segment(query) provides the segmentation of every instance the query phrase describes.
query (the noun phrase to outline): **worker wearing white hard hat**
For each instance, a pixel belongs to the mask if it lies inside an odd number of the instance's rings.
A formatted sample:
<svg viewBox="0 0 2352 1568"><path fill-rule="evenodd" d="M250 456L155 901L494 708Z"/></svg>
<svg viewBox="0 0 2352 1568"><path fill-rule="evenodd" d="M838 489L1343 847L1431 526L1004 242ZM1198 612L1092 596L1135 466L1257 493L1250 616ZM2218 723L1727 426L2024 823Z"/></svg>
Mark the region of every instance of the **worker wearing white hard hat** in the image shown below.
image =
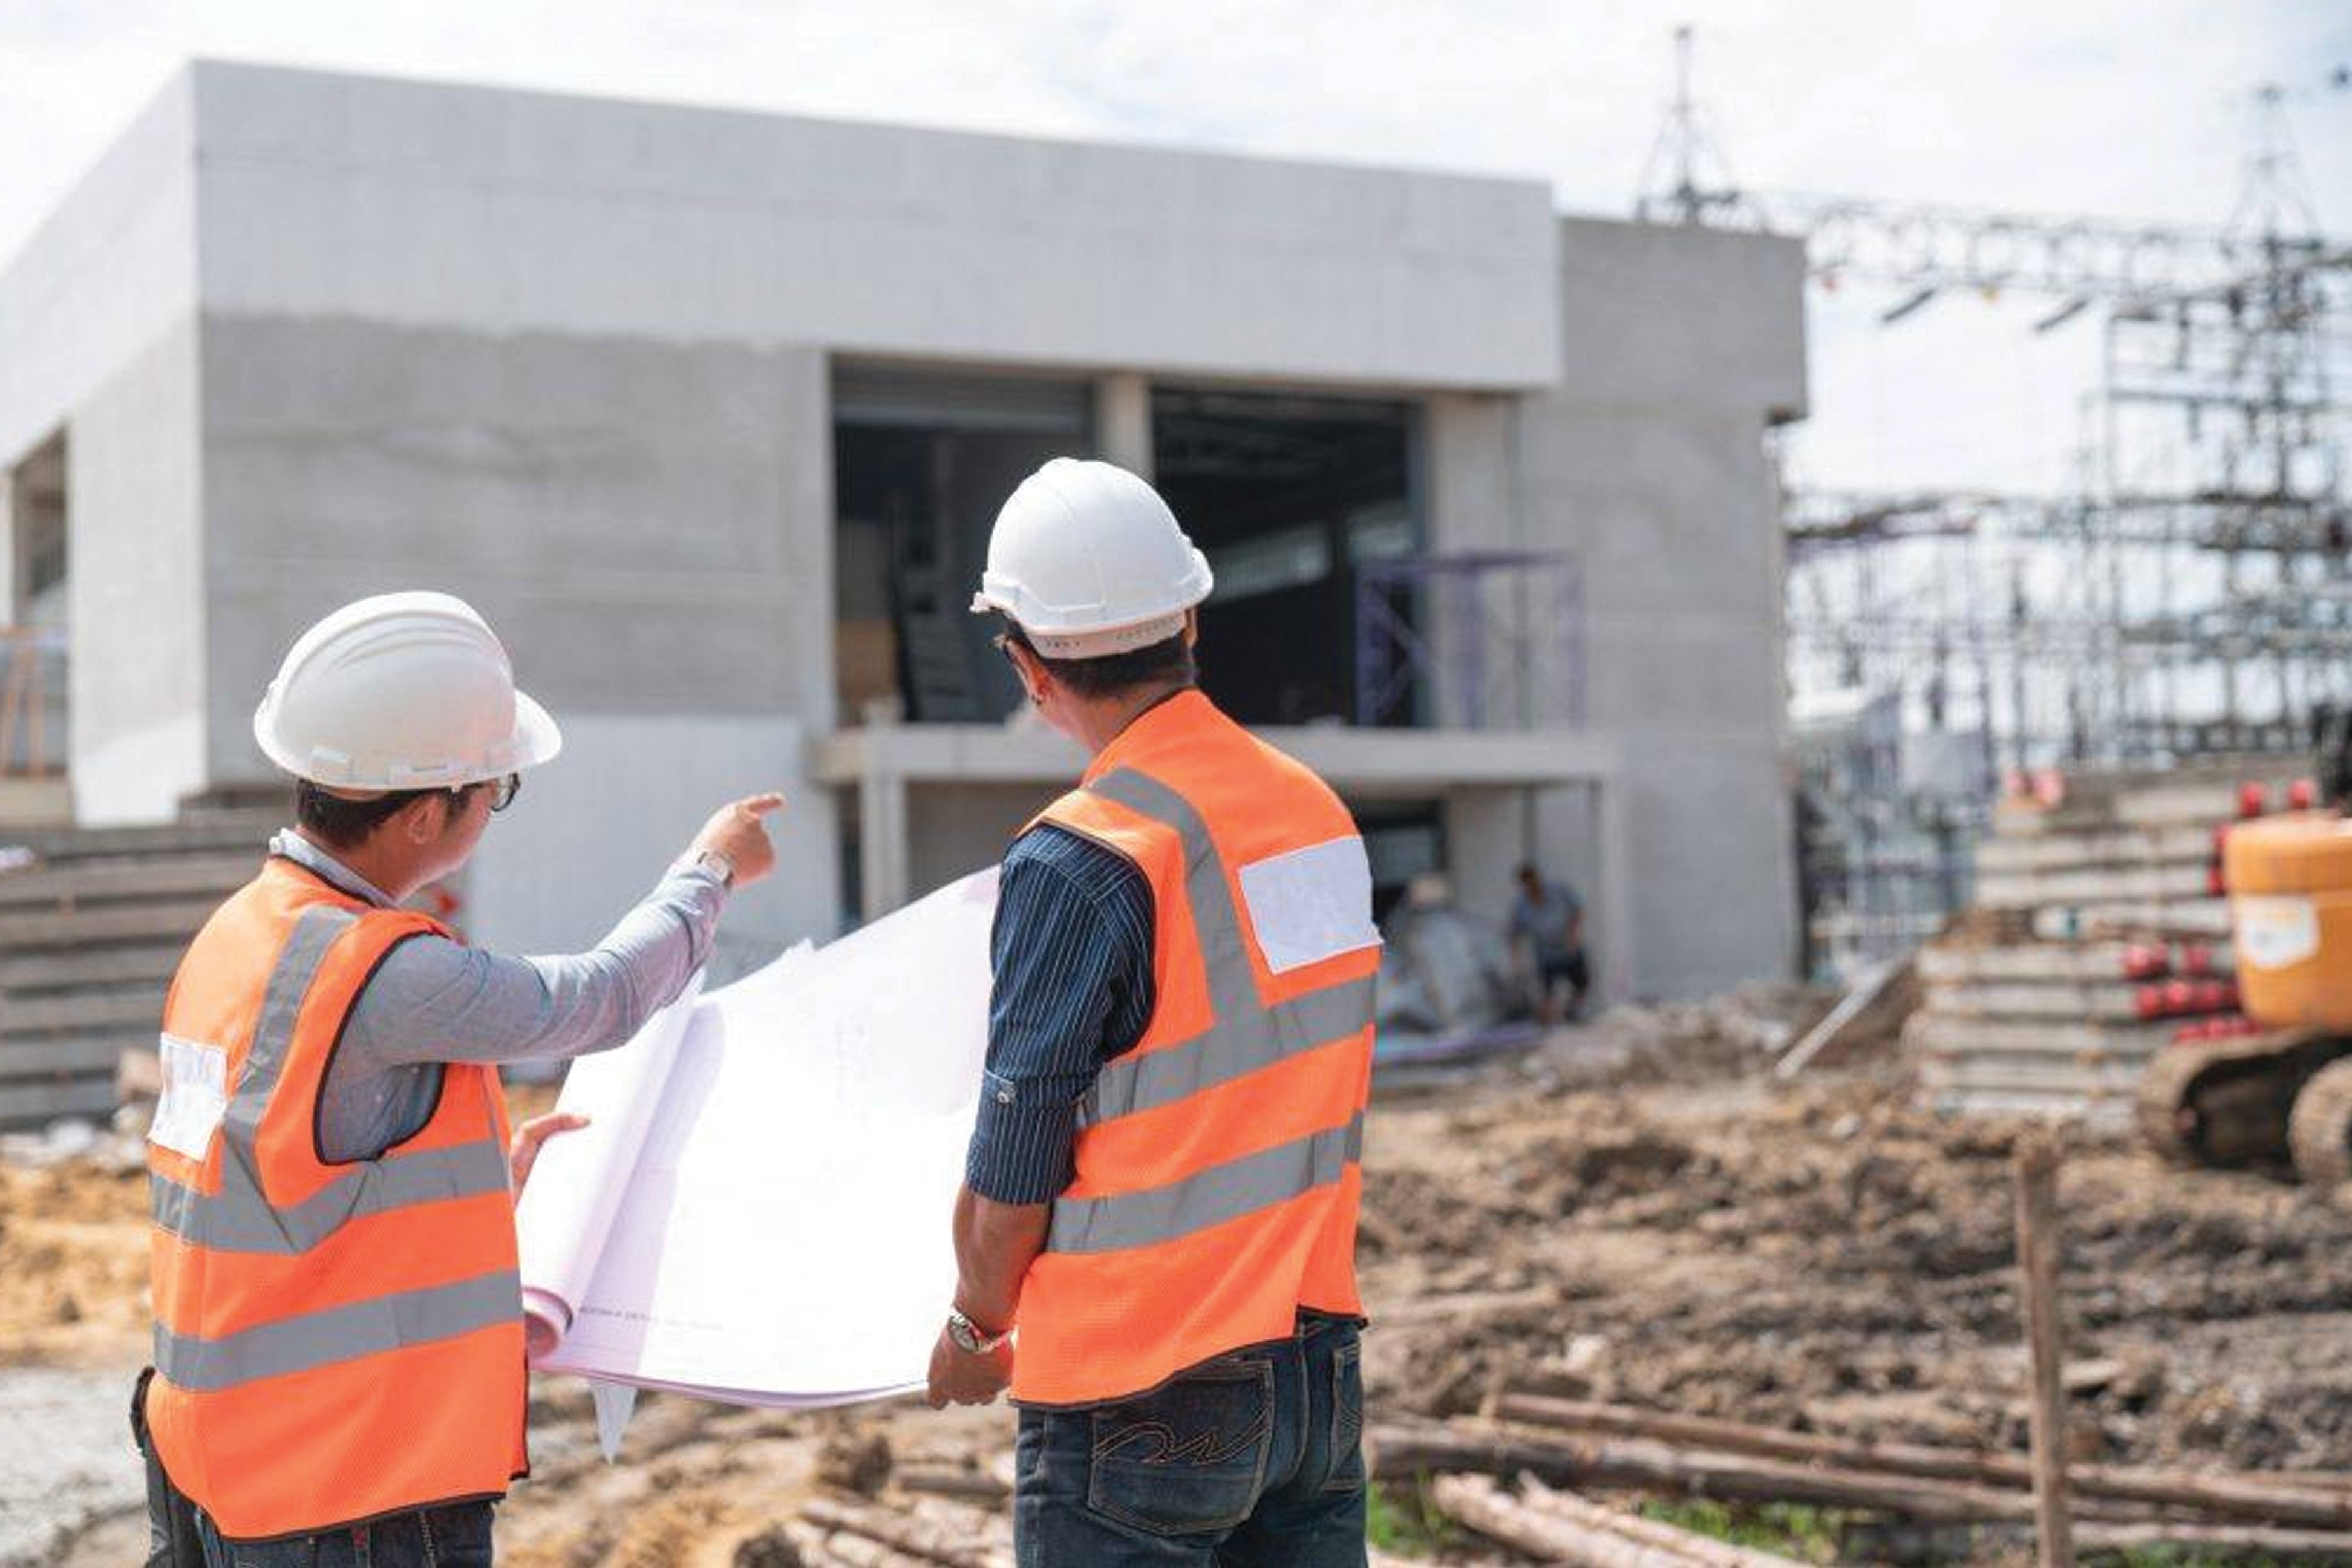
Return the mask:
<svg viewBox="0 0 2352 1568"><path fill-rule="evenodd" d="M1353 1251L1379 942L1365 847L1344 805L1312 772L1243 731L1195 687L1194 648L1213 573L1150 484L1109 463L1055 458L1024 481L999 511L973 610L1004 617L1001 645L1039 714L1092 754L1083 778L1013 842L1000 875L987 1073L953 1223L960 1287L930 1363L931 1403L985 1403L1008 1388L1021 1410L1014 1519L1020 1561L1046 1566L1259 1562L1326 1568L1365 1562L1365 1500Z"/></svg>
<svg viewBox="0 0 2352 1568"><path fill-rule="evenodd" d="M257 710L253 731L264 755L295 779L295 823L274 837L259 874L215 911L183 958L163 1019L163 1089L149 1139L157 1360L133 1403L149 1465L155 1562L218 1564L264 1552L334 1551L383 1563L488 1564L492 1503L523 1469L524 1345L510 1203L541 1139L578 1122L543 1117L510 1132L497 1068L507 1062L553 1062L620 1045L677 995L707 955L729 891L766 876L775 858L762 819L783 804L770 794L721 805L641 902L588 954L527 960L477 949L407 901L459 869L529 771L559 755L558 724L516 685L507 649L471 605L443 593L406 592L363 599L335 611L296 639Z"/></svg>

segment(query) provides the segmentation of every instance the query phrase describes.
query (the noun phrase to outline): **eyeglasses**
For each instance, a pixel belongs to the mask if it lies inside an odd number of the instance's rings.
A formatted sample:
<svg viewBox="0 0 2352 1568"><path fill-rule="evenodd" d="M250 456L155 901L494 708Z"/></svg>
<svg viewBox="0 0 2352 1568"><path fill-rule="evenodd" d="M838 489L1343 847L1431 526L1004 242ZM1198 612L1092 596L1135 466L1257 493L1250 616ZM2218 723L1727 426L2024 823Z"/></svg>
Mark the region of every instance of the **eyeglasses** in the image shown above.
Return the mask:
<svg viewBox="0 0 2352 1568"><path fill-rule="evenodd" d="M493 814L500 813L507 809L520 794L522 782L519 773L510 773L499 778L471 786L465 786L455 793L463 794L465 789L487 787L492 790L490 810Z"/></svg>

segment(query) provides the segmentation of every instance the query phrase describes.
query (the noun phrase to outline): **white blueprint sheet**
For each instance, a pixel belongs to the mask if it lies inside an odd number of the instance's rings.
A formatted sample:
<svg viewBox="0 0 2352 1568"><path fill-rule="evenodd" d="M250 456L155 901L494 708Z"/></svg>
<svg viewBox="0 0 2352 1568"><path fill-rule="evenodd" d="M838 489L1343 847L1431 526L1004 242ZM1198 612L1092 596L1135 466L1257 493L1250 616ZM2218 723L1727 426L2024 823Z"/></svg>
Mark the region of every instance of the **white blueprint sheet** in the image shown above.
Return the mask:
<svg viewBox="0 0 2352 1568"><path fill-rule="evenodd" d="M519 1214L526 1310L561 1339L535 1361L541 1369L751 1404L814 1405L878 1397L919 1386L956 1282L949 1223L975 1110L984 1056L995 872L965 879L820 951L799 947L746 980L698 997L689 992L626 1047L577 1063L559 1103L591 1115L593 1127L546 1144Z"/></svg>

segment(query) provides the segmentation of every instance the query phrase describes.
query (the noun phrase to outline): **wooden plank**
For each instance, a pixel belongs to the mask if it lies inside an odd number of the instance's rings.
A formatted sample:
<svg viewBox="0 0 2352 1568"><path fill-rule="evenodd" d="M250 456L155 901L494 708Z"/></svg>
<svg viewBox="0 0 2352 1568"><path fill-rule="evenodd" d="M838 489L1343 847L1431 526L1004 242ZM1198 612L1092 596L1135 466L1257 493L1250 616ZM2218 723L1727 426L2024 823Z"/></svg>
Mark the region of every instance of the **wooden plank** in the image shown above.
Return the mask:
<svg viewBox="0 0 2352 1568"><path fill-rule="evenodd" d="M99 907L63 913L46 911L0 913L0 946L18 950L64 948L101 942L152 942L171 938L184 942L193 937L218 905L215 900L201 899Z"/></svg>
<svg viewBox="0 0 2352 1568"><path fill-rule="evenodd" d="M1929 1092L1997 1090L2069 1095L2083 1099L2128 1097L2136 1088L2141 1068L2127 1063L2086 1064L1961 1058L1922 1063L1919 1071L1920 1086Z"/></svg>
<svg viewBox="0 0 2352 1568"><path fill-rule="evenodd" d="M80 1116L102 1121L110 1116L116 1104L115 1090L110 1072L95 1077L67 1079L48 1083L0 1084L0 1127L16 1128L39 1126L66 1116Z"/></svg>
<svg viewBox="0 0 2352 1568"><path fill-rule="evenodd" d="M215 893L224 897L249 881L260 868L263 858L252 853L210 854L184 856L142 856L130 858L47 863L0 875L0 910L156 898L181 894Z"/></svg>
<svg viewBox="0 0 2352 1568"><path fill-rule="evenodd" d="M1922 1094L1920 1102L1937 1114L1951 1116L2058 1119L2077 1121L2089 1127L2120 1133L2130 1129L2134 1102L2128 1096L2087 1096L2075 1092L2026 1089L1941 1089Z"/></svg>
<svg viewBox="0 0 2352 1568"><path fill-rule="evenodd" d="M1973 900L1980 908L2028 910L2056 904L2107 903L2202 899L2212 896L2210 867L2201 860L2190 864L2146 867L2120 867L2073 871L2017 873L1979 876Z"/></svg>
<svg viewBox="0 0 2352 1568"><path fill-rule="evenodd" d="M2216 850L2211 826L2202 825L2052 833L2016 838L1989 837L1975 848L1975 866L1979 875L2060 871L2095 868L2208 862Z"/></svg>
<svg viewBox="0 0 2352 1568"><path fill-rule="evenodd" d="M2052 941L1987 946L1940 944L1921 949L1916 959L1923 979L1934 985L1990 982L2065 982L2096 984L2132 980L2132 962L2166 944L2116 941ZM2231 952L2226 944L2200 942L2164 950L2168 966L2187 979L2226 978L2232 973Z"/></svg>
<svg viewBox="0 0 2352 1568"><path fill-rule="evenodd" d="M2040 1568L2073 1568L2074 1560L2063 1380L2063 1356L2058 1294L2057 1150L2046 1137L2031 1137L2020 1144L2015 1155L2017 1239L2031 1376L2030 1433Z"/></svg>
<svg viewBox="0 0 2352 1568"><path fill-rule="evenodd" d="M0 993L14 995L43 994L85 986L148 982L163 984L173 976L186 948L184 941L126 946L100 946L76 950L0 952ZM0 1007L6 1006L5 997L0 997Z"/></svg>
<svg viewBox="0 0 2352 1568"><path fill-rule="evenodd" d="M1981 982L1937 985L1928 992L1927 1005L1936 1016L1966 1018L2130 1023L2142 1021L2137 1008L2142 984L2118 982L2097 984L2030 981L2008 983Z"/></svg>
<svg viewBox="0 0 2352 1568"><path fill-rule="evenodd" d="M2231 929L2228 900L2220 898L2052 904L2031 911L2033 934L2042 941L2063 942L2084 938L2127 938L2142 935L2162 939L2226 940Z"/></svg>
<svg viewBox="0 0 2352 1568"><path fill-rule="evenodd" d="M1973 1019L1925 1013L1916 1016L1906 1028L1906 1046L1931 1057L2011 1057L2026 1059L2141 1063L2168 1044L2179 1025L2176 1020L2151 1024L2053 1023Z"/></svg>

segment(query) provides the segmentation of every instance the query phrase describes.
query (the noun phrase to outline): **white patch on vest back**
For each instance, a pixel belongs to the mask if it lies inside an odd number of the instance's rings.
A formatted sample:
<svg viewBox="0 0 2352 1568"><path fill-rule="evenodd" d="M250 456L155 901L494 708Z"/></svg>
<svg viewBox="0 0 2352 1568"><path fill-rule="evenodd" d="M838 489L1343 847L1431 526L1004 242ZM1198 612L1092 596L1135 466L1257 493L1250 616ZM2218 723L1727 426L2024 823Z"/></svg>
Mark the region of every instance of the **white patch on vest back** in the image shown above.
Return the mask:
<svg viewBox="0 0 2352 1568"><path fill-rule="evenodd" d="M227 1102L226 1089L226 1052L219 1047L197 1044L165 1033L161 1037L162 1095L148 1133L149 1141L193 1160L205 1160L212 1139L225 1117Z"/></svg>
<svg viewBox="0 0 2352 1568"><path fill-rule="evenodd" d="M1361 837L1349 836L1244 866L1238 873L1252 927L1269 970L1277 974L1343 953L1380 945L1382 940L1371 914L1372 881L1368 859Z"/></svg>

